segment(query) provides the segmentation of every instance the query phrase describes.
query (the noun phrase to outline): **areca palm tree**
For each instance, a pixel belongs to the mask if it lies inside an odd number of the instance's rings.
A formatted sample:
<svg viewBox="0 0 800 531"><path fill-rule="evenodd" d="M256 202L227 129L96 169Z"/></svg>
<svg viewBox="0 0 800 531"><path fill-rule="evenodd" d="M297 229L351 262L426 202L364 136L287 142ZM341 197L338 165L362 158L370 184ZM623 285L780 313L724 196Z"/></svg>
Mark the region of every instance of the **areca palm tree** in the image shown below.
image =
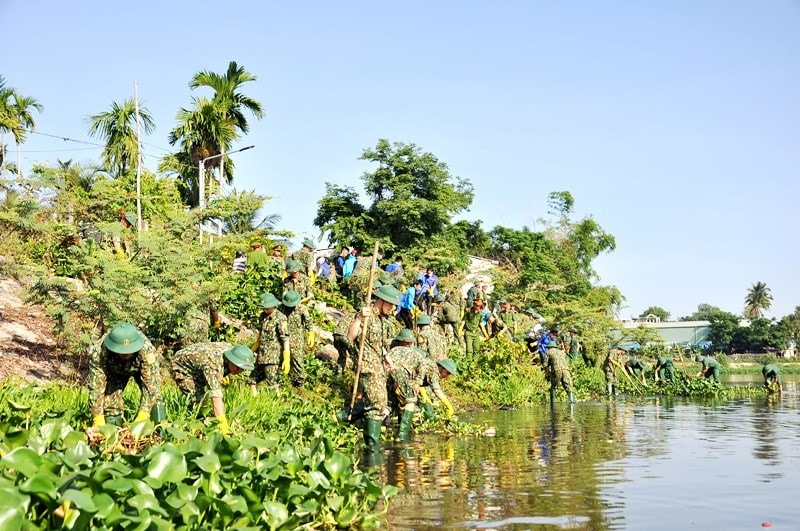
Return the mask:
<svg viewBox="0 0 800 531"><path fill-rule="evenodd" d="M773 298L768 287L764 283L759 281L752 285L747 294L745 300L745 310L744 315L748 318L758 318L762 316L764 312L770 308Z"/></svg>
<svg viewBox="0 0 800 531"><path fill-rule="evenodd" d="M111 110L89 117L89 132L90 136L103 138L105 145L102 154L103 164L117 176L122 175L136 163L138 155L138 146L136 128L136 109L134 99L129 99L120 104L112 101ZM144 132L148 134L154 130L154 122L150 113L146 108L140 106L139 111L141 127Z"/></svg>
<svg viewBox="0 0 800 531"><path fill-rule="evenodd" d="M43 106L34 98L20 95L16 91L12 91L14 102L10 107L10 111L15 118L16 126L10 129L15 141L17 154L17 166L19 173L22 178L21 169L20 148L22 143L27 139L28 133L35 129L35 121L33 117L32 111L42 112Z"/></svg>

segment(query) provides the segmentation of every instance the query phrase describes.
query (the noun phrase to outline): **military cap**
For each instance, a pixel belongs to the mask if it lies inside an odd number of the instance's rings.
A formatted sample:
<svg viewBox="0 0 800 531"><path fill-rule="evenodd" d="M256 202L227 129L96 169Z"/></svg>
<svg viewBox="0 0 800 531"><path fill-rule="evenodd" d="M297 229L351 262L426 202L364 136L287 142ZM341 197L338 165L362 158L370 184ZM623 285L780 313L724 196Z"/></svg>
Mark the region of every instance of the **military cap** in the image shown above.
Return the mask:
<svg viewBox="0 0 800 531"><path fill-rule="evenodd" d="M373 281L373 286L372 284L373 289L378 289L382 287L383 285L380 280L377 279Z"/></svg>
<svg viewBox="0 0 800 531"><path fill-rule="evenodd" d="M290 290L283 294L282 300L282 304L287 307L293 307L297 306L301 299L299 293L294 290Z"/></svg>
<svg viewBox="0 0 800 531"><path fill-rule="evenodd" d="M277 307L281 302L271 293L263 293L260 297L259 304L261 308L268 308Z"/></svg>
<svg viewBox="0 0 800 531"><path fill-rule="evenodd" d="M434 300L435 303L441 303L445 301L446 299L446 298L443 294L439 293L441 294L437 294Z"/></svg>
<svg viewBox="0 0 800 531"><path fill-rule="evenodd" d="M578 330L574 327L569 329L569 332L578 334Z"/></svg>
<svg viewBox="0 0 800 531"><path fill-rule="evenodd" d="M420 314L422 315L419 315L416 321L417 326L418 325L427 325L431 324L431 319L429 315L425 314Z"/></svg>
<svg viewBox="0 0 800 531"><path fill-rule="evenodd" d="M457 370L455 362L449 358L445 358L438 361L437 362L438 365L448 371L453 376L457 375Z"/></svg>
<svg viewBox="0 0 800 531"><path fill-rule="evenodd" d="M397 305L399 302L399 298L401 294L397 289L390 285L383 285L377 290L373 292L374 296L392 304Z"/></svg>
<svg viewBox="0 0 800 531"><path fill-rule="evenodd" d="M131 323L123 322L115 325L109 332L104 339L103 344L108 350L120 355L136 353L144 347L144 337Z"/></svg>
<svg viewBox="0 0 800 531"><path fill-rule="evenodd" d="M302 245L306 247L308 247L312 249L316 246L315 245L313 241L309 239L305 239L302 241Z"/></svg>
<svg viewBox="0 0 800 531"><path fill-rule="evenodd" d="M254 369L254 355L250 348L243 345L237 345L227 350L224 353L225 358L241 369L250 371Z"/></svg>
<svg viewBox="0 0 800 531"><path fill-rule="evenodd" d="M286 271L289 273L300 272L303 266L299 261L295 260L291 259L293 260L288 260L286 263Z"/></svg>
<svg viewBox="0 0 800 531"><path fill-rule="evenodd" d="M697 354L695 357L695 361L699 362L703 360L703 356L701 354Z"/></svg>
<svg viewBox="0 0 800 531"><path fill-rule="evenodd" d="M395 341L412 343L415 341L415 337L413 331L409 329L403 328L394 339Z"/></svg>
<svg viewBox="0 0 800 531"><path fill-rule="evenodd" d="M137 225L137 217L134 213L130 212L126 212L124 215L124 218L130 225L135 226Z"/></svg>
<svg viewBox="0 0 800 531"><path fill-rule="evenodd" d="M558 347L558 343L554 340L553 339L549 339L545 344L545 347L550 348L556 348Z"/></svg>

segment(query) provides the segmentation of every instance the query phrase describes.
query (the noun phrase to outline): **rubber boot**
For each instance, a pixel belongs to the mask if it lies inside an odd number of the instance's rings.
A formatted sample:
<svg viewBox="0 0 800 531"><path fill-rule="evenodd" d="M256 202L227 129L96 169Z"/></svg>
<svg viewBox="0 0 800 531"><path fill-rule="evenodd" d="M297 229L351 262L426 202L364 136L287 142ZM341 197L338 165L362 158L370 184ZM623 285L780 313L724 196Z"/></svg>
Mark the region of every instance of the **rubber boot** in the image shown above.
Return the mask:
<svg viewBox="0 0 800 531"><path fill-rule="evenodd" d="M607 393L609 396L613 396L614 395L613 388L612 384L607 384Z"/></svg>
<svg viewBox="0 0 800 531"><path fill-rule="evenodd" d="M434 411L433 406L429 403L421 403L421 410L422 408L424 418L429 420L437 418Z"/></svg>
<svg viewBox="0 0 800 531"><path fill-rule="evenodd" d="M118 427L122 427L123 425L123 420L121 415L106 415L105 418L107 424L109 425L113 425Z"/></svg>
<svg viewBox="0 0 800 531"><path fill-rule="evenodd" d="M550 399L550 403L553 404L555 403L555 398L556 392L555 388L552 388L552 386L549 393Z"/></svg>
<svg viewBox="0 0 800 531"><path fill-rule="evenodd" d="M376 449L380 447L381 423L380 419L365 418L364 435L364 439L368 449Z"/></svg>
<svg viewBox="0 0 800 531"><path fill-rule="evenodd" d="M618 394L618 390L616 386L612 386L612 395L615 396Z"/></svg>
<svg viewBox="0 0 800 531"><path fill-rule="evenodd" d="M568 392L569 403L573 404L575 403L575 399L574 392L570 391L571 392Z"/></svg>
<svg viewBox="0 0 800 531"><path fill-rule="evenodd" d="M151 408L150 414L150 418L153 423L158 424L166 420L166 409L164 404L157 404Z"/></svg>
<svg viewBox="0 0 800 531"><path fill-rule="evenodd" d="M397 435L398 439L402 442L409 442L410 438L410 429L413 422L414 414L414 410L405 410L404 408L400 421Z"/></svg>

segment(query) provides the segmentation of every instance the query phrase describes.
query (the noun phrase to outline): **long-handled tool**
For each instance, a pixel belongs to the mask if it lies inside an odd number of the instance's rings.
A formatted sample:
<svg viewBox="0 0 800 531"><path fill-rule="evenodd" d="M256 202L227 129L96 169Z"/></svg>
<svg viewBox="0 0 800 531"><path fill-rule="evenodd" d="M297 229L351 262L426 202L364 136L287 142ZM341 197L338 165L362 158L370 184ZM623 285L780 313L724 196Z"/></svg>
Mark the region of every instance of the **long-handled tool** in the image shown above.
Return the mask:
<svg viewBox="0 0 800 531"><path fill-rule="evenodd" d="M349 422L352 418L352 412L356 399L358 391L358 386L367 331L369 320L369 315L366 315L361 324L361 338L358 352L356 369L354 382L348 417ZM377 257L380 243L376 240L372 257L369 281L366 287L364 307L371 307L372 293L374 278L377 267Z"/></svg>

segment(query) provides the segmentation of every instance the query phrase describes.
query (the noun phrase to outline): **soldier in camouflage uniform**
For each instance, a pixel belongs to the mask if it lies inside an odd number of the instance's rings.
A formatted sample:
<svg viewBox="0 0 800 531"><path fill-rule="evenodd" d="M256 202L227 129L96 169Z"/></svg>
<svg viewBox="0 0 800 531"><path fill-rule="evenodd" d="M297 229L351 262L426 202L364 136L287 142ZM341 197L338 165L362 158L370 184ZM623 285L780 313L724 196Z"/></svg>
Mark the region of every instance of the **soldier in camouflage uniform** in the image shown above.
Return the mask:
<svg viewBox="0 0 800 531"><path fill-rule="evenodd" d="M641 377L643 385L646 385L645 372L646 374L647 366L645 362L637 358L631 357L624 364L624 370L634 377L637 378Z"/></svg>
<svg viewBox="0 0 800 531"><path fill-rule="evenodd" d="M562 349L558 348L558 343L554 340L550 339L547 343L547 361L550 383L550 398L551 404L554 404L557 385L560 383L567 393L570 404L575 402L570 372L566 354Z"/></svg>
<svg viewBox="0 0 800 531"><path fill-rule="evenodd" d="M448 343L458 342L460 346L465 347L463 335L459 331L461 320L461 312L460 305L453 299L460 298L457 293L453 292L445 299L441 294L438 297L442 299L438 314L438 323Z"/></svg>
<svg viewBox="0 0 800 531"><path fill-rule="evenodd" d="M479 298L475 298L472 307L464 313L464 338L466 346L466 357L472 359L476 357L480 354L481 343L483 335L481 331L481 322L485 302Z"/></svg>
<svg viewBox="0 0 800 531"><path fill-rule="evenodd" d="M130 323L118 323L100 341L91 347L89 367L88 388L89 399L94 426L101 426L107 424L122 426L123 401L122 394L131 377L141 390L141 399L138 412L134 421L150 419L157 423L163 421L166 417L164 405L161 400L159 367L155 349L149 340Z"/></svg>
<svg viewBox="0 0 800 531"><path fill-rule="evenodd" d="M361 393L366 415L364 431L364 438L368 448L378 448L380 441L380 431L381 423L387 412L388 407L386 387L387 385L384 358L390 349L396 331L394 315L395 308L399 301L400 293L397 289L389 285L385 285L372 292L373 306L364 307L355 315L347 335L348 340L359 348L363 349L361 362L357 369L359 373L359 392ZM362 326L366 320L367 326L362 345Z"/></svg>
<svg viewBox="0 0 800 531"><path fill-rule="evenodd" d="M311 319L307 309L301 302L301 295L292 289L283 294L280 310L286 317L289 340L289 352L284 351L282 370L283 374L290 374L293 386L300 386L304 383L306 375L305 369L306 347L307 343L313 344L313 335ZM288 356L290 362L286 361Z"/></svg>
<svg viewBox="0 0 800 531"><path fill-rule="evenodd" d="M627 352L625 348L618 346L610 349L603 363L603 369L607 383L607 393L611 396L616 395L617 391L617 384L616 371L618 368L622 368L624 358Z"/></svg>
<svg viewBox="0 0 800 531"><path fill-rule="evenodd" d="M398 431L398 438L403 441L408 441L415 410L423 386L429 387L446 408L446 415L449 420L453 414L453 408L447 397L441 389L439 381L448 377L452 374L457 374L454 362L448 358L435 362L418 348L413 348L414 334L410 329L402 329L395 339L397 345L390 350L386 358L389 366L389 387L394 393L393 400L402 411Z"/></svg>
<svg viewBox="0 0 800 531"><path fill-rule="evenodd" d="M276 297L270 293L265 293L260 296L259 304L262 310L258 337L255 348L256 354L255 367L250 376L249 381L254 397L257 393L257 385L264 380L270 387L278 387L278 372L282 359L282 354L290 351L288 327L286 316L276 308L281 304Z"/></svg>
<svg viewBox="0 0 800 531"><path fill-rule="evenodd" d="M348 366L353 367L357 354L357 350L354 345L347 337L347 332L354 318L354 315L344 315L338 322L333 332L333 345L336 349L339 355L337 364L341 375L343 375Z"/></svg>
<svg viewBox="0 0 800 531"><path fill-rule="evenodd" d="M311 274L314 270L313 251L315 245L313 241L309 239L303 239L301 249L295 252L292 257L293 259L301 264L301 270L306 274L308 278L311 278ZM302 295L302 292L298 291L298 292Z"/></svg>
<svg viewBox="0 0 800 531"><path fill-rule="evenodd" d="M417 347L423 351L434 361L438 361L447 357L447 344L445 339L438 328L431 326L431 320L430 316L423 314L418 317L416 322L417 326Z"/></svg>
<svg viewBox="0 0 800 531"><path fill-rule="evenodd" d="M231 434L226 416L222 390L223 378L229 374L236 375L245 370L253 370L254 355L248 347L241 345L234 346L226 342L196 343L178 351L173 358L171 363L174 380L181 391L190 397L194 403L199 404L210 398L214 415L219 422L220 431L224 434Z"/></svg>
<svg viewBox="0 0 800 531"><path fill-rule="evenodd" d="M302 299L308 299L313 298L313 293L310 281L302 269L302 264L295 260L289 260L286 264L286 269L287 275L283 282L283 293L290 291L294 291L298 293Z"/></svg>

